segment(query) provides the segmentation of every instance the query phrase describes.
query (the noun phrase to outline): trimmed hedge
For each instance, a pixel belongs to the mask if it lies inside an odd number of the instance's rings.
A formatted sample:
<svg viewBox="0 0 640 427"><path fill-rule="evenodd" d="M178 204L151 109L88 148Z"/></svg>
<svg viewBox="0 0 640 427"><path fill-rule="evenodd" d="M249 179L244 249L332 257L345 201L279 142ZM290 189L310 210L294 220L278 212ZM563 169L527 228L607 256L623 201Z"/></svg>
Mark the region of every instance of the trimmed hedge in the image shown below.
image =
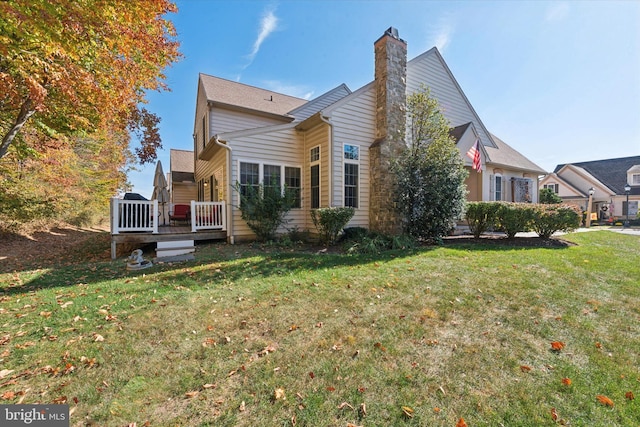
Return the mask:
<svg viewBox="0 0 640 427"><path fill-rule="evenodd" d="M579 209L571 205L557 204L539 204L496 202L471 202L467 204L466 218L473 235L477 238L491 227L505 232L508 238L513 238L517 232L535 231L541 238L548 238L557 231L569 231L579 227L581 215Z"/></svg>

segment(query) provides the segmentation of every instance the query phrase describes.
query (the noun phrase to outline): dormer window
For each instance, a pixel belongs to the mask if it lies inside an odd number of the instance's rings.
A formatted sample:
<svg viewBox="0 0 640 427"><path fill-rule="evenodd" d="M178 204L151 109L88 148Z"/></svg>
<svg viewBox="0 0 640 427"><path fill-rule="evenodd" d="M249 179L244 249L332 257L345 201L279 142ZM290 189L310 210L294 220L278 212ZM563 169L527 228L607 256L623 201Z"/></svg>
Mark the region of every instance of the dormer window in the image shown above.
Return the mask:
<svg viewBox="0 0 640 427"><path fill-rule="evenodd" d="M627 183L628 183L633 186L640 186L640 165L634 165L634 166L627 170Z"/></svg>

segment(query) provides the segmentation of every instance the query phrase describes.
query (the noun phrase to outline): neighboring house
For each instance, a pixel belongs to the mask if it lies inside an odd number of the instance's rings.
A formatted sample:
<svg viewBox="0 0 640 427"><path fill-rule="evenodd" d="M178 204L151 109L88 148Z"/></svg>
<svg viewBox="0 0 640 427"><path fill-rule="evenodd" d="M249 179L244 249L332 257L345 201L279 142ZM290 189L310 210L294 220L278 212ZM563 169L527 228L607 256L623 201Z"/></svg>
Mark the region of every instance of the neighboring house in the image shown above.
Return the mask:
<svg viewBox="0 0 640 427"><path fill-rule="evenodd" d="M197 198L201 201L225 201L227 206L227 234L230 241L253 238L252 233L240 216L236 183L240 189L274 181L297 190L300 195L289 215L289 227L314 230L309 210L320 207L351 206L357 211L348 226L360 226L387 233L398 233L400 225L392 189L391 160L405 145L406 119L405 114L406 98L424 83L439 102L444 115L452 125L451 131L470 174L467 183L470 200L497 200L537 202L538 176L547 173L488 131L460 87L437 49L433 48L410 61L406 57L406 43L398 37L397 30L390 28L375 43L375 80L353 92L343 84L309 101L203 74L199 76L194 130L195 178L198 188ZM482 173L471 170L471 160L465 155L477 139L481 142Z"/></svg>
<svg viewBox="0 0 640 427"><path fill-rule="evenodd" d="M191 200L197 200L197 188L194 175L194 152L190 150L186 150L170 149L170 170L168 183L169 187L171 204L189 204Z"/></svg>
<svg viewBox="0 0 640 427"><path fill-rule="evenodd" d="M540 180L540 188L550 188L566 202L577 205L584 211L588 211L589 189L594 188L592 212L597 213L598 220L619 219L625 219L628 211L629 219L634 219L638 212L638 206L640 199L640 156L628 157L557 165L554 171ZM626 201L627 197L624 188L627 183L631 186L628 208Z"/></svg>

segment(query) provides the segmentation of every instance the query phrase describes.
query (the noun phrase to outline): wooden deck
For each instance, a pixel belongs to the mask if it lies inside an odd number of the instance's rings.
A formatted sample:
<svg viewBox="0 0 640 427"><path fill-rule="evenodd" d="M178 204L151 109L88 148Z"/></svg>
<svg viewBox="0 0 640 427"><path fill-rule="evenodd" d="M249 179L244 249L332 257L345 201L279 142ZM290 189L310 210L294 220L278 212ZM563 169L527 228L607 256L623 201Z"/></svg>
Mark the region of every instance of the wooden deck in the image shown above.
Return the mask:
<svg viewBox="0 0 640 427"><path fill-rule="evenodd" d="M191 226L185 225L178 225L170 226L159 225L157 234L149 232L123 232L119 234L111 234L111 258L116 260L117 256L116 244L143 244L154 243L164 241L170 241L193 240L197 241L208 240L225 240L227 235L226 231L222 230L200 230L196 232L191 232Z"/></svg>
<svg viewBox="0 0 640 427"><path fill-rule="evenodd" d="M111 256L114 260L117 256L117 244L145 244L157 242L214 240L226 239L226 202L190 202L190 217L188 221L173 221L173 225L166 223L166 213L164 205L160 211L157 200L124 200L112 197L110 210L111 236Z"/></svg>

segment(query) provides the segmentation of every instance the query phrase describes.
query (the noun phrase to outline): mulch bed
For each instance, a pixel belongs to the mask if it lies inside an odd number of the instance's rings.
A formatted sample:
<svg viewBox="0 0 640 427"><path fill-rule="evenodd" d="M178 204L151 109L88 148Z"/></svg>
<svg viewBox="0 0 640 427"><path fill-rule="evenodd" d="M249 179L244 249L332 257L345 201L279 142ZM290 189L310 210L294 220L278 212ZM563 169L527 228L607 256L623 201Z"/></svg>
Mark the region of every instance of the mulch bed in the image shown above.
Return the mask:
<svg viewBox="0 0 640 427"><path fill-rule="evenodd" d="M517 237L509 239L502 235L483 235L476 239L471 235L459 235L457 236L450 236L443 239L444 245L461 245L459 244L472 245L476 244L483 245L491 245L517 247L540 248L563 248L577 245L575 243L556 237L552 237L548 239L544 239L539 237Z"/></svg>

